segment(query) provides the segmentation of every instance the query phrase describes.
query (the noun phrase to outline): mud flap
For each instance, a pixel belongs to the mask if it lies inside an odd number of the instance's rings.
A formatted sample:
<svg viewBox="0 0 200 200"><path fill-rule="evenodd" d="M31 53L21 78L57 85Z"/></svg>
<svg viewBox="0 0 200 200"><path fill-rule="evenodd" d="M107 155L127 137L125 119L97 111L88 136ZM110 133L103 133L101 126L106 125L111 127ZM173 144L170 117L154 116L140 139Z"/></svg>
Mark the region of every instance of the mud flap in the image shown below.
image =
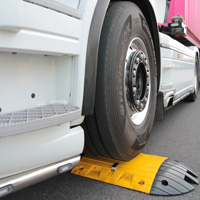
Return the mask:
<svg viewBox="0 0 200 200"><path fill-rule="evenodd" d="M143 154L139 154L137 157L130 161L126 162L104 158L88 156L83 157L79 163L72 171L72 173L78 175L97 180L119 186L134 190L140 191L148 194L164 196L169 195L177 195L187 193L195 189L190 183L198 184L197 175L193 171L186 167L182 164L176 161L171 161L166 157L162 157L151 155Z"/></svg>
<svg viewBox="0 0 200 200"><path fill-rule="evenodd" d="M164 113L165 115L164 110L164 100L163 93L161 92L159 92L157 96L156 106L155 119L153 120L158 121L163 121L164 119Z"/></svg>

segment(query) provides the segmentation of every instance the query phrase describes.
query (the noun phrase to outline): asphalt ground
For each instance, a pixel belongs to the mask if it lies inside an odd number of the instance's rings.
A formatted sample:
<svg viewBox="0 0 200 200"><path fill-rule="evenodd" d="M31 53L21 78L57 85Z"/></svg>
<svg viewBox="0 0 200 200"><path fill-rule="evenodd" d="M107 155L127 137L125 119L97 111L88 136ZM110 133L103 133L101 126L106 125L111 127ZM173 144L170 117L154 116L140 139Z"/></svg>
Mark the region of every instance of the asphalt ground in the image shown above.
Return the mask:
<svg viewBox="0 0 200 200"><path fill-rule="evenodd" d="M172 160L177 160L182 162L186 165L193 169L193 171L200 176L200 92L195 103L186 102L182 101L174 107L169 110L165 113L165 120L161 122L155 122L149 141L143 152L144 153L168 157ZM163 199L168 200L168 199L179 200L200 200L200 186L195 185L195 190L187 194L173 197L168 197L152 196L142 193L104 183L70 174L69 172L30 187L3 198L3 200L60 200L64 199L71 200L79 199L86 200L134 200L159 200Z"/></svg>

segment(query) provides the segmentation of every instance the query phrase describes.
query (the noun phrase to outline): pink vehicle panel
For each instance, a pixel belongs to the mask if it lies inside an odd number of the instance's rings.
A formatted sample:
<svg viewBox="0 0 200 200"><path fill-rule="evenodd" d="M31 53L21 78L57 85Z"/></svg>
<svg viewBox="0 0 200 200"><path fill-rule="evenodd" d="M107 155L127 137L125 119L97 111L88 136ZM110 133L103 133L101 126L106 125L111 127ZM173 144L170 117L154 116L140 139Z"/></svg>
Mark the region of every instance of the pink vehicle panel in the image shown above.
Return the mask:
<svg viewBox="0 0 200 200"><path fill-rule="evenodd" d="M200 5L200 0L171 0L171 2L168 19L167 23L162 24L162 25L167 26L168 23L171 23L171 19L172 17L177 15L177 14L181 15L184 19L185 23L186 21L187 31L185 37L188 40L199 48L200 48Z"/></svg>

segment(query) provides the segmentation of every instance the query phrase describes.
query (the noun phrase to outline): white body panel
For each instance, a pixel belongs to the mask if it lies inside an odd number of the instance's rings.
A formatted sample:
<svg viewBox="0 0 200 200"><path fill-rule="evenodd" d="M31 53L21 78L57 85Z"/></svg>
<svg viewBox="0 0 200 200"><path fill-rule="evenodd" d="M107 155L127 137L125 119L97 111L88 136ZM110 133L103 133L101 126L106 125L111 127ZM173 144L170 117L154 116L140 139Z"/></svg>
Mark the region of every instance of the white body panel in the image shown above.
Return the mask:
<svg viewBox="0 0 200 200"><path fill-rule="evenodd" d="M12 112L14 110L20 110L53 103L59 103L70 104L71 102L72 81L74 78L74 57L64 57L49 56L39 55L19 54L13 55L10 53L0 53L0 69L1 71L0 75L0 79L3 84L0 88L1 97L0 102L2 113ZM35 98L31 98L31 94L35 93Z"/></svg>
<svg viewBox="0 0 200 200"><path fill-rule="evenodd" d="M48 1L51 3L64 3L66 7L66 13L61 13L50 8L34 4L21 0L2 0L0 3L0 87L1 96L0 101L1 114L53 103L60 103L72 105L82 108L86 56L88 36L91 22L97 1L92 0L60 1ZM83 150L84 142L84 134L81 127L71 129L69 125L76 125L81 123L84 119L81 115L74 121L70 121L65 124L44 129L7 137L0 137L0 158L1 162L0 169L0 178L23 172L40 167L81 154ZM31 93L35 93L35 98L31 98Z"/></svg>
<svg viewBox="0 0 200 200"><path fill-rule="evenodd" d="M72 0L74 1L70 0L51 0L54 2L61 3L61 4L69 6L73 8L78 9L79 4L81 0ZM47 0L45 1L50 1L48 0Z"/></svg>
<svg viewBox="0 0 200 200"><path fill-rule="evenodd" d="M177 100L186 94L191 92L194 90L195 80L195 51L188 48L164 34L160 33L161 49L161 71L160 88L159 90L163 92L165 96L165 102L169 96L173 96L175 101Z"/></svg>
<svg viewBox="0 0 200 200"><path fill-rule="evenodd" d="M84 145L84 137L82 128L78 127L70 130L69 123L68 123L58 126L24 134L20 134L15 136L9 137L5 137L0 139L0 156L1 160L0 171L0 178L9 176L33 169L63 160L67 158L71 158L75 155L78 155L82 153Z"/></svg>
<svg viewBox="0 0 200 200"><path fill-rule="evenodd" d="M10 13L4 11L7 9L3 7L9 7L9 1L6 1L7 3L2 2L0 8L0 51L14 52L29 53L53 55L80 55L80 39L81 35L82 21L49 9L36 5L26 2L18 0L14 3L19 2L14 8L11 8L12 16Z"/></svg>
<svg viewBox="0 0 200 200"><path fill-rule="evenodd" d="M154 10L155 15L157 20L157 24L158 23L160 24L164 22L165 17L166 1L167 0L149 0L152 5L152 6Z"/></svg>

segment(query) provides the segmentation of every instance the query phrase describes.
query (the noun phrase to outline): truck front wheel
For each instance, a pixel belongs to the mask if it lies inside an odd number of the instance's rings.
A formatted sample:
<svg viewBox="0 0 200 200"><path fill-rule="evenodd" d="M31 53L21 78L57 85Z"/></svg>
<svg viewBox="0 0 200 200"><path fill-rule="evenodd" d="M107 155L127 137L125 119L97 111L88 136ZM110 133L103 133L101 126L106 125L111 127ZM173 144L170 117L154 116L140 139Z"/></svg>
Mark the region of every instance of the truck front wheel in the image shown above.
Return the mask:
<svg viewBox="0 0 200 200"><path fill-rule="evenodd" d="M86 151L98 156L108 157L120 160L129 160L139 154L147 142L153 124L155 112L157 83L156 74L156 63L154 47L151 35L146 21L140 9L134 4L130 2L116 2L111 4L107 12L103 26L100 43L99 52L96 90L95 107L94 115L86 117L83 125L86 135Z"/></svg>

